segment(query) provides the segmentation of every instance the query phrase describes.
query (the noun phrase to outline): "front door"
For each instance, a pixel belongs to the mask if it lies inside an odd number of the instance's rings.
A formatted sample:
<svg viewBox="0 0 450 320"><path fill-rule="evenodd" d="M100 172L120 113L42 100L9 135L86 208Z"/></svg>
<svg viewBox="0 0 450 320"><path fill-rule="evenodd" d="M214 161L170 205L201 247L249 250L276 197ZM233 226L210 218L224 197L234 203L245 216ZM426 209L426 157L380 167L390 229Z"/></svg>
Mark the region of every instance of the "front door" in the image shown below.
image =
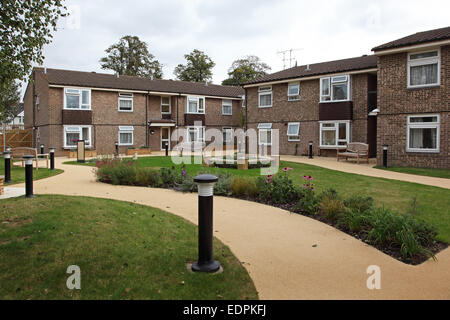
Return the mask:
<svg viewBox="0 0 450 320"><path fill-rule="evenodd" d="M169 151L170 149L170 128L168 127L162 127L161 130L161 150L165 150L165 147L166 143L169 147Z"/></svg>
<svg viewBox="0 0 450 320"><path fill-rule="evenodd" d="M369 144L369 157L373 158L376 157L377 151L377 116L369 116L368 118L367 133L367 144Z"/></svg>

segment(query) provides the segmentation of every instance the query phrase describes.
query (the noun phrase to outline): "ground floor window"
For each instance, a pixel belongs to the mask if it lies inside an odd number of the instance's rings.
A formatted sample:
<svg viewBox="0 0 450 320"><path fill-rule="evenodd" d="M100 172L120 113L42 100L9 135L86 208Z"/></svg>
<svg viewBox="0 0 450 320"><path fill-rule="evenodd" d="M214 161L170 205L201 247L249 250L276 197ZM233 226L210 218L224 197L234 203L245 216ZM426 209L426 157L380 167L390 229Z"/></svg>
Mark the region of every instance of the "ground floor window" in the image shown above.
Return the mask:
<svg viewBox="0 0 450 320"><path fill-rule="evenodd" d="M77 141L80 140L85 140L85 146L88 147L92 147L91 140L91 126L65 126L64 129L64 147L67 148L76 148L77 146Z"/></svg>
<svg viewBox="0 0 450 320"><path fill-rule="evenodd" d="M440 119L439 115L420 115L416 116L408 116L407 123L407 152L439 152L439 141L440 123Z"/></svg>
<svg viewBox="0 0 450 320"><path fill-rule="evenodd" d="M233 140L233 129L230 127L223 127L222 130L223 138L223 142L226 144L231 143Z"/></svg>
<svg viewBox="0 0 450 320"><path fill-rule="evenodd" d="M187 127L187 141L192 143L193 142L204 142L205 128L203 127Z"/></svg>
<svg viewBox="0 0 450 320"><path fill-rule="evenodd" d="M335 147L336 148L341 148L345 147L350 141L350 121L328 121L324 122L320 122L320 147L331 148Z"/></svg>
<svg viewBox="0 0 450 320"><path fill-rule="evenodd" d="M268 146L272 145L272 124L270 123L260 123L258 126L258 133L259 137L258 142L259 140L259 145L268 145Z"/></svg>
<svg viewBox="0 0 450 320"><path fill-rule="evenodd" d="M289 123L288 126L287 134L288 138L288 141L300 141L299 131L300 127L300 123Z"/></svg>
<svg viewBox="0 0 450 320"><path fill-rule="evenodd" d="M118 140L120 146L130 146L134 144L134 128L131 126L119 126Z"/></svg>

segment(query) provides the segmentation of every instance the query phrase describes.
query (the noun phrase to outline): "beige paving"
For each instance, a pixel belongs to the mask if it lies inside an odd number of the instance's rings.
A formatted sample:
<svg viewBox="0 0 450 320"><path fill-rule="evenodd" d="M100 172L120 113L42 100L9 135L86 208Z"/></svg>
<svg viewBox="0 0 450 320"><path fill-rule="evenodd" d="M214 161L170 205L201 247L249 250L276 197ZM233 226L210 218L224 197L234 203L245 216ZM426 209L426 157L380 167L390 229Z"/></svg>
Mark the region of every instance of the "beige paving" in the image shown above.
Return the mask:
<svg viewBox="0 0 450 320"><path fill-rule="evenodd" d="M247 270L254 281L261 299L450 299L450 250L446 250L438 254L438 262L429 261L419 266L412 266L404 264L327 225L300 215L293 214L277 208L235 199L216 197L214 204L214 222L215 236L228 245ZM56 159L57 167L66 170L63 174L35 182L35 192L39 194L50 194L81 195L134 202L158 208L182 217L194 223L197 223L197 194L185 194L169 190L136 187L114 186L95 182L94 175L91 167L61 165L65 159ZM371 265L378 265L381 269L382 290L373 291L366 288L367 277L366 268Z"/></svg>
<svg viewBox="0 0 450 320"><path fill-rule="evenodd" d="M337 161L336 158L326 157L315 157L311 159L301 156L281 156L281 160L300 163L309 164L329 169L345 172L358 174L367 176L398 180L416 183L450 189L450 179L431 177L408 174L384 170L373 168L374 164L372 163L367 164L363 163L357 164L351 161L347 162L343 160Z"/></svg>

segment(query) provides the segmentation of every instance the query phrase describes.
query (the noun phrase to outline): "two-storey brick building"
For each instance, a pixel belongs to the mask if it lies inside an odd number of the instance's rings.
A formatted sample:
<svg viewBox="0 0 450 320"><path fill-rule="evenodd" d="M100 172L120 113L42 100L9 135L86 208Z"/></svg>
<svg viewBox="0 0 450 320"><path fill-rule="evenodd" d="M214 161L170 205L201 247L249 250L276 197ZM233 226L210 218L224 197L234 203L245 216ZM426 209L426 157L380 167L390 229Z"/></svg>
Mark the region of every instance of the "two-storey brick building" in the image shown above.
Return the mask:
<svg viewBox="0 0 450 320"><path fill-rule="evenodd" d="M378 104L380 112L378 116L378 150L380 151L383 145L388 145L388 153L389 165L397 166L429 167L450 169L450 27L417 33L382 45L373 49L378 59ZM377 163L381 164L382 160L379 156Z"/></svg>
<svg viewBox="0 0 450 320"><path fill-rule="evenodd" d="M120 152L124 152L125 148L148 146L153 150L163 150L165 143L176 143L170 139L172 131L177 128L185 131L185 142L204 141L206 128L215 128L224 132L224 138L229 137L228 130L238 126L241 113L244 90L240 88L208 84L166 80L151 80L145 78L96 73L40 68L35 68L24 97L25 119L25 126L33 129L33 143L35 147L43 144L46 148L55 147L58 154L64 154L69 150L76 148L76 140L84 139L88 148L96 150L98 154L112 154L115 149L115 142L119 143Z"/></svg>

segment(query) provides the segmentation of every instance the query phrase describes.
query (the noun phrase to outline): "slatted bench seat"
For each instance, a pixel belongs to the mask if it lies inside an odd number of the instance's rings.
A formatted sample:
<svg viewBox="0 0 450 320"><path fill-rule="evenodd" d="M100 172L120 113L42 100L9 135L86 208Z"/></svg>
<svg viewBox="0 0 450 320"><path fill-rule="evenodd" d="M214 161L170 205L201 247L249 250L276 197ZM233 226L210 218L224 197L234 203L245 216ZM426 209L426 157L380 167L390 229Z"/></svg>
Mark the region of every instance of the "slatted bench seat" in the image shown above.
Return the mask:
<svg viewBox="0 0 450 320"><path fill-rule="evenodd" d="M49 154L38 154L37 149L35 148L21 147L17 147L19 148L12 148L11 151L11 162L14 167L14 162L16 162L21 161L22 165L23 168L24 164L23 155L32 155L36 164L36 170L40 169L38 164L39 160L46 160L46 164L48 169L49 167Z"/></svg>
<svg viewBox="0 0 450 320"><path fill-rule="evenodd" d="M351 143L348 143L346 150L342 152L339 149L337 152L337 161L339 161L339 158L344 158L348 161L348 158L356 158L359 165L360 159L365 159L369 164L369 145L364 143L354 142Z"/></svg>

